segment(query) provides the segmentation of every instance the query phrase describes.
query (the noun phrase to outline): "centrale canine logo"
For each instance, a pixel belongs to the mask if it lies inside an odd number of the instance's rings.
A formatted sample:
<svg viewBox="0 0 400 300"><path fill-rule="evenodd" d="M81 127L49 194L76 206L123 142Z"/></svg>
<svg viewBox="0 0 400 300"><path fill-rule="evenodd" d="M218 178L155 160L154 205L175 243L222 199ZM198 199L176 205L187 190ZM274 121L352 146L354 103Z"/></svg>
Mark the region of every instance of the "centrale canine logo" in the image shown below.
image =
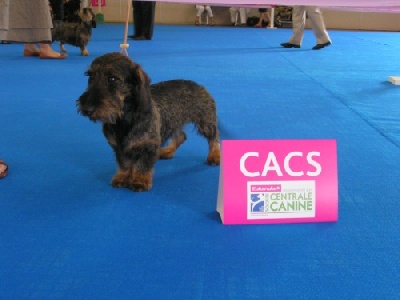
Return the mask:
<svg viewBox="0 0 400 300"><path fill-rule="evenodd" d="M315 182L311 180L307 180L305 181L292 181L270 182L248 182L248 206L247 219L271 219L294 218L300 218L315 217Z"/></svg>

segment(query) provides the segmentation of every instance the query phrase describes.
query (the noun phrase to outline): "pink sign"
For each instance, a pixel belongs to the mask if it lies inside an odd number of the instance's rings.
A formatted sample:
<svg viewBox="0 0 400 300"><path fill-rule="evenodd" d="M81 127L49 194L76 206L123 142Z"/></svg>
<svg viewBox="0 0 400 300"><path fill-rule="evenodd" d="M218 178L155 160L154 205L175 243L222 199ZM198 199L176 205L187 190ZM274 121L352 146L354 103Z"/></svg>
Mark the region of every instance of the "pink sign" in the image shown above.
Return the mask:
<svg viewBox="0 0 400 300"><path fill-rule="evenodd" d="M94 7L98 7L100 3L101 7L107 6L106 5L106 0L101 0L99 4L99 0L92 0L92 6Z"/></svg>
<svg viewBox="0 0 400 300"><path fill-rule="evenodd" d="M289 223L334 222L338 220L338 188L336 140L222 140L222 156L217 206L217 210L220 214L223 224L268 224Z"/></svg>

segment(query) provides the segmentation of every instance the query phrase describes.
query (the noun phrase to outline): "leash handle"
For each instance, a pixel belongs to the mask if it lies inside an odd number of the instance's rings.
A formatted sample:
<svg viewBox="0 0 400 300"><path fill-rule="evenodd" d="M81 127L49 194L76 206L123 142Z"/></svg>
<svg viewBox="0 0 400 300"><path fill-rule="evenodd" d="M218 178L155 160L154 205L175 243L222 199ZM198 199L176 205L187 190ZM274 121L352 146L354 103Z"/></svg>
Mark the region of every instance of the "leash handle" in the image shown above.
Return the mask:
<svg viewBox="0 0 400 300"><path fill-rule="evenodd" d="M127 44L128 30L129 22L129 18L131 7L131 0L128 0L127 7L125 23L125 28L124 35L123 44L120 44L121 52L123 54L127 56L129 56L127 50L127 49L129 46L128 42Z"/></svg>

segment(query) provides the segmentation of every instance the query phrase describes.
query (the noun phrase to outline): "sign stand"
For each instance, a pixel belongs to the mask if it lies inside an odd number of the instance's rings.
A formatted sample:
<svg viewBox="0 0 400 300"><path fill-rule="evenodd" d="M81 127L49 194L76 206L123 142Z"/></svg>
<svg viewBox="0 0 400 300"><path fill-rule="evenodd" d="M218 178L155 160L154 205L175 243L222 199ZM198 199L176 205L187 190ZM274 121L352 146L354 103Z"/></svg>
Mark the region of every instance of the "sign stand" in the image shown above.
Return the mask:
<svg viewBox="0 0 400 300"><path fill-rule="evenodd" d="M222 140L222 151L217 206L223 224L271 224L294 223L327 222L335 222L338 218L338 190L337 167L336 140Z"/></svg>

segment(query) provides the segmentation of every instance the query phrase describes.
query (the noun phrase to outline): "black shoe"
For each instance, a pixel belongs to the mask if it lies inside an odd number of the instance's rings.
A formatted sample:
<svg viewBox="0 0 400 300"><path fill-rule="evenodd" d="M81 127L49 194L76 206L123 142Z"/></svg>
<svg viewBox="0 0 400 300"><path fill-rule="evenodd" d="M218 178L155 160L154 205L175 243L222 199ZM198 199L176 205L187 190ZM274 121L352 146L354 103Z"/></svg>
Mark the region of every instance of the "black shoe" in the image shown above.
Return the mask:
<svg viewBox="0 0 400 300"><path fill-rule="evenodd" d="M331 45L331 42L326 42L328 43L318 44L311 49L313 50L318 50L328 46Z"/></svg>
<svg viewBox="0 0 400 300"><path fill-rule="evenodd" d="M133 39L136 40L150 40L150 38L149 37L141 36L134 36Z"/></svg>
<svg viewBox="0 0 400 300"><path fill-rule="evenodd" d="M300 48L300 45L289 43L282 43L281 46L285 48Z"/></svg>

